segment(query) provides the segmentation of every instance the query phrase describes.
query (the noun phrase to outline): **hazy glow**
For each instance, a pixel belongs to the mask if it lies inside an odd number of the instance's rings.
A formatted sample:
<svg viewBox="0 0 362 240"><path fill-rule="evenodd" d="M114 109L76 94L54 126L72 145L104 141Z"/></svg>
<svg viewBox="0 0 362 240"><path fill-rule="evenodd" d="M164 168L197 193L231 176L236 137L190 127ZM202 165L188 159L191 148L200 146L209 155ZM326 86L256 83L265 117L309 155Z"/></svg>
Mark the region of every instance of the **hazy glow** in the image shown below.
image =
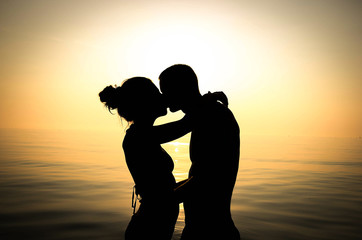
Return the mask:
<svg viewBox="0 0 362 240"><path fill-rule="evenodd" d="M354 1L289 1L285 0L263 1L158 1L1 1L0 6L0 52L2 56L0 68L0 86L2 90L0 110L1 115L0 128L96 129L119 129L120 120L108 114L99 101L97 95L106 85L121 83L124 79L138 75L149 77L158 85L158 74L168 66L177 63L186 63L193 67L198 75L202 92L222 90L229 96L230 106L238 119L243 134L312 135L331 136L362 136L361 89L362 85L360 32L362 21L360 11L362 3ZM179 113L157 121L165 122L179 117L183 114Z"/></svg>

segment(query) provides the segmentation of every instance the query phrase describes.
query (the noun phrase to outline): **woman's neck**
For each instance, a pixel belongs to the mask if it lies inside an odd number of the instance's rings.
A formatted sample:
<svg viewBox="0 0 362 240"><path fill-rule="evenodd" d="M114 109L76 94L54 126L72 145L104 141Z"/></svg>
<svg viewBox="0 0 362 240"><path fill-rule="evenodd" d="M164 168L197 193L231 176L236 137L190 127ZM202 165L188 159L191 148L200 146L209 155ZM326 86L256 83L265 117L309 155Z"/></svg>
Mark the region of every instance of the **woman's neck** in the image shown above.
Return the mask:
<svg viewBox="0 0 362 240"><path fill-rule="evenodd" d="M136 119L134 120L134 124L135 126L144 128L147 127L152 127L156 119L152 118L139 118L141 119Z"/></svg>

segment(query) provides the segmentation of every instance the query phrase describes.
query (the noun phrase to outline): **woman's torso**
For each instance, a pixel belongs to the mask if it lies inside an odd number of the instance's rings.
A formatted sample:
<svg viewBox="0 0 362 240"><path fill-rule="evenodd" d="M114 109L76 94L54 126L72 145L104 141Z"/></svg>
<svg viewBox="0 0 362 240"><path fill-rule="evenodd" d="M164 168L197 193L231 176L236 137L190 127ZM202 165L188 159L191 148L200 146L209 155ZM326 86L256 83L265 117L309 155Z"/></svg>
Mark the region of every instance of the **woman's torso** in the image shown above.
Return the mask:
<svg viewBox="0 0 362 240"><path fill-rule="evenodd" d="M173 201L174 196L175 179L172 173L174 166L173 160L161 146L159 143L156 143L146 129L139 129L135 126L131 125L127 132L123 142L123 147L127 165L136 185L136 192L141 195L142 200L145 204L149 203L156 204L165 204L163 199L167 198L169 203Z"/></svg>

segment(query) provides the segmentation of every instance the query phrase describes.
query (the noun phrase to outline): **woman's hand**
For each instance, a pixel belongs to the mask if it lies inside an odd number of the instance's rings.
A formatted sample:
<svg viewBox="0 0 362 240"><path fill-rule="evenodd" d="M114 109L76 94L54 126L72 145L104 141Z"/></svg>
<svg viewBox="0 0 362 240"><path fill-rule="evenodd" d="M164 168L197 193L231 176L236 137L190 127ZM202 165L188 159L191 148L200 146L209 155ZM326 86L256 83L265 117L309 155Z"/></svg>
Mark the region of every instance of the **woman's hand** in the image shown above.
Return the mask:
<svg viewBox="0 0 362 240"><path fill-rule="evenodd" d="M208 102L209 101L219 101L225 105L227 108L228 104L228 99L224 92L220 91L216 92L212 92L214 93L208 92L207 94L203 95L204 101Z"/></svg>

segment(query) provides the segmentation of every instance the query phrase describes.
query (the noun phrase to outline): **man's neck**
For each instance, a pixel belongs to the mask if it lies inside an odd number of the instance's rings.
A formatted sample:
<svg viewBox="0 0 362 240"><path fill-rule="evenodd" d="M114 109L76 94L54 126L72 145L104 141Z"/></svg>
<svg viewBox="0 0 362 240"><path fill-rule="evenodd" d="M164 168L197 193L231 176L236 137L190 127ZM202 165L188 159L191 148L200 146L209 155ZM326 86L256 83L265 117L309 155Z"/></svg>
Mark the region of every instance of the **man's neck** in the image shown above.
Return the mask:
<svg viewBox="0 0 362 240"><path fill-rule="evenodd" d="M203 95L200 94L196 95L192 98L190 98L188 103L182 108L182 110L185 114L193 112L197 110L200 106L202 98L202 96Z"/></svg>

